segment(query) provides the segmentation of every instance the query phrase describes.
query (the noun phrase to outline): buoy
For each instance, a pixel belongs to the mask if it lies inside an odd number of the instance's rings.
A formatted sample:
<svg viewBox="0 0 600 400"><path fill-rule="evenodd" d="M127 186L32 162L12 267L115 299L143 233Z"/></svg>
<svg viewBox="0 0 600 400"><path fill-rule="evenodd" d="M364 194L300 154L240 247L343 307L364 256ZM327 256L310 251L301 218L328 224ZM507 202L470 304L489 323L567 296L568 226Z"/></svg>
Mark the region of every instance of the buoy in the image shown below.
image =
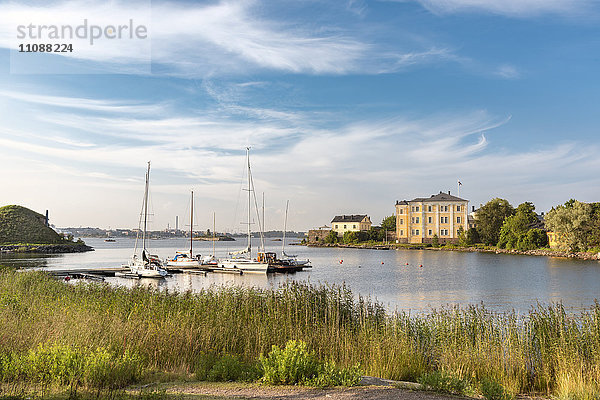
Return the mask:
<svg viewBox="0 0 600 400"><path fill-rule="evenodd" d="M383 265L384 263L382 260L381 264Z"/></svg>
<svg viewBox="0 0 600 400"><path fill-rule="evenodd" d="M340 260L339 263L342 264L343 262L343 260Z"/></svg>
<svg viewBox="0 0 600 400"><path fill-rule="evenodd" d="M409 265L408 261L405 265Z"/></svg>
<svg viewBox="0 0 600 400"><path fill-rule="evenodd" d="M422 268L424 266L421 264L418 266Z"/></svg>

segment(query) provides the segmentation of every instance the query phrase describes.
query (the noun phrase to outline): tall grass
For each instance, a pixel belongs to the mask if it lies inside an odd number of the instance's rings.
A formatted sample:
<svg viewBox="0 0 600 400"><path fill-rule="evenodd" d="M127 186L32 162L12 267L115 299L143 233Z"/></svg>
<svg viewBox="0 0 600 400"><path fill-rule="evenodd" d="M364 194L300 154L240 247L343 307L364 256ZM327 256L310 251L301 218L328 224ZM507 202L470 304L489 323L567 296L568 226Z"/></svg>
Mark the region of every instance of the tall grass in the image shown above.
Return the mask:
<svg viewBox="0 0 600 400"><path fill-rule="evenodd" d="M0 357L27 352L50 343L75 349L102 349L113 355L134 354L145 369L190 374L205 354L229 354L251 362L269 353L274 345L282 346L289 340L302 340L318 358L347 367L359 365L366 374L390 379L415 381L428 374L439 372L465 382L481 393L482 382L512 396L519 393L539 392L565 399L591 400L600 394L600 305L596 302L589 310L574 316L568 315L561 304L534 307L526 315L490 312L482 306L433 310L427 314L412 316L402 312L387 314L382 306L363 298L356 300L348 288L336 286L316 286L300 283L291 283L278 289L267 290L231 287L214 288L195 293L176 293L141 288L127 289L98 284L82 285L66 285L41 273L20 273L5 271L0 274Z"/></svg>

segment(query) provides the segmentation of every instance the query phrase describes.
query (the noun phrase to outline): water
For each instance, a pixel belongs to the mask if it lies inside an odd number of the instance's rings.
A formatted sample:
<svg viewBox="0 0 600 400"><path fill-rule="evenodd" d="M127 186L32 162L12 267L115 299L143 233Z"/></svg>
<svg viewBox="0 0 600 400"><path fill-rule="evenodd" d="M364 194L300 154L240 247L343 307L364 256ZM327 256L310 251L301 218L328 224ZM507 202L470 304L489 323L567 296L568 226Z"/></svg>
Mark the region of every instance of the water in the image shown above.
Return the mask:
<svg viewBox="0 0 600 400"><path fill-rule="evenodd" d="M600 262L547 257L423 250L378 250L304 247L300 246L286 246L286 251L311 260L313 268L293 274L249 274L239 275L215 273L204 275L177 274L164 280L135 280L119 278L107 278L110 284L130 286L141 284L182 291L197 290L215 285L240 285L264 288L273 287L290 280L306 281L316 284L345 284L355 293L378 300L389 309L410 310L417 313L449 305L483 304L491 310L525 312L538 303L562 302L571 311L586 309L600 296ZM100 239L86 239L86 243L96 248L95 252L55 255L0 255L0 264L9 264L24 267L41 267L50 269L115 267L127 262L132 252L134 240L117 238L115 243L107 243ZM152 252L163 258L173 256L176 250L185 250L190 244L184 239L150 240ZM234 242L216 242L216 256L225 256L227 252L245 248L245 238ZM194 242L194 253L208 255L212 253L212 242ZM267 250L280 252L282 242L266 239Z"/></svg>

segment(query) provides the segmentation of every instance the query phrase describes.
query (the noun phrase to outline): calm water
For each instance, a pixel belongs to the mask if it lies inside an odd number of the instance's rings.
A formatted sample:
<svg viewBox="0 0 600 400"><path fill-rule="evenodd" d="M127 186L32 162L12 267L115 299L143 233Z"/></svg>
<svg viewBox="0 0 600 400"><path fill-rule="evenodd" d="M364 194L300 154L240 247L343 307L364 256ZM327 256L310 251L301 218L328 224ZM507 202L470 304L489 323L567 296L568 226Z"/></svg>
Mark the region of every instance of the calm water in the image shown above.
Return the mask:
<svg viewBox="0 0 600 400"><path fill-rule="evenodd" d="M293 274L245 274L241 276L229 274L211 273L204 275L177 274L161 281L108 278L108 283L129 286L142 284L177 290L196 290L216 284L256 286L263 288L276 286L288 280L307 281L313 283L340 284L345 283L354 293L369 296L383 303L390 309L410 310L420 312L450 304L462 305L484 303L487 308L499 311L516 310L523 313L537 303L562 302L569 309L575 311L589 307L600 294L600 262L555 258L441 251L408 251L323 248L309 248L302 246L287 246L286 251L311 260L313 268ZM114 267L126 263L132 252L133 240L119 239L113 243L107 243L100 239L87 239L86 243L96 248L95 252L59 255L0 255L0 264L10 264L26 267L41 267L50 269ZM162 258L170 257L178 250L185 250L189 242L183 239L150 240L152 251ZM216 257L223 256L229 251L244 248L244 240L233 242L216 242ZM212 244L208 242L195 242L195 253L207 255L212 253ZM281 251L281 242L266 239L267 250Z"/></svg>

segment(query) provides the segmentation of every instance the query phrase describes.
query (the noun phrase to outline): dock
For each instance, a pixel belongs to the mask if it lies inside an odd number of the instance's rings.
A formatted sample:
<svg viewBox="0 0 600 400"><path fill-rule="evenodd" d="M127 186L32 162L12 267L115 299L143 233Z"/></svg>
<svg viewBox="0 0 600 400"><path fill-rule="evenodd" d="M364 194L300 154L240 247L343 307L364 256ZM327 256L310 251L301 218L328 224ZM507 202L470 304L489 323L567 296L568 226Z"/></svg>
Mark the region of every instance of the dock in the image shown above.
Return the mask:
<svg viewBox="0 0 600 400"><path fill-rule="evenodd" d="M67 280L74 279L84 279L98 281L103 281L108 277L133 278L137 279L139 276L130 272L130 268L121 266L121 267L85 268L69 269L57 269L43 270L54 277ZM183 268L179 267L175 268L167 268L169 275L179 274L202 275L206 275L209 273L221 273L242 275L245 273L251 273L252 271L244 271L240 269L222 268L215 265L211 265L204 268ZM267 273L287 273L300 271L305 268L310 268L309 265L300 266L270 265Z"/></svg>

